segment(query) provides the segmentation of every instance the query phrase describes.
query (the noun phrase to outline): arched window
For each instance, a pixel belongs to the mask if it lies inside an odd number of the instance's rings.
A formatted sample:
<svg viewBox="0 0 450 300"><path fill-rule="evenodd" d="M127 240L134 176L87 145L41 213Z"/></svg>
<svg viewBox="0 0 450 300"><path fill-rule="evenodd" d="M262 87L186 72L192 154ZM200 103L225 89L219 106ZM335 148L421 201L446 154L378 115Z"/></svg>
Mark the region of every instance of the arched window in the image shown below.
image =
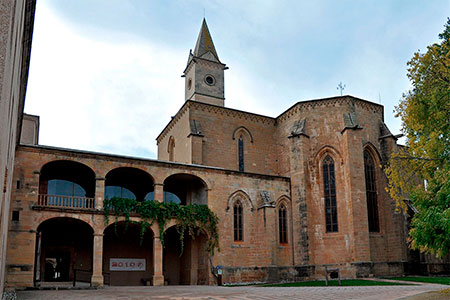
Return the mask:
<svg viewBox="0 0 450 300"><path fill-rule="evenodd" d="M240 201L236 201L233 208L234 224L234 241L243 241L243 209L242 205Z"/></svg>
<svg viewBox="0 0 450 300"><path fill-rule="evenodd" d="M323 170L324 190L325 208L326 228L326 232L337 232L338 230L337 208L336 197L335 174L334 165L334 161L330 156L326 156L323 162Z"/></svg>
<svg viewBox="0 0 450 300"><path fill-rule="evenodd" d="M116 198L131 199L136 199L136 197L134 193L128 189L124 187L120 186L105 186L105 199L110 199L116 197Z"/></svg>
<svg viewBox="0 0 450 300"><path fill-rule="evenodd" d="M279 242L283 244L288 242L287 237L287 210L284 204L281 204L278 211L279 231Z"/></svg>
<svg viewBox="0 0 450 300"><path fill-rule="evenodd" d="M373 159L370 153L366 149L364 152L364 162L365 178L366 192L367 206L368 218L369 232L379 232L379 220L377 198L376 182L375 171L375 164Z"/></svg>
<svg viewBox="0 0 450 300"><path fill-rule="evenodd" d="M168 146L169 157L169 161L174 161L174 153L175 141L172 135L169 139Z"/></svg>
<svg viewBox="0 0 450 300"><path fill-rule="evenodd" d="M238 140L238 155L239 171L244 171L244 143L243 136L241 135Z"/></svg>

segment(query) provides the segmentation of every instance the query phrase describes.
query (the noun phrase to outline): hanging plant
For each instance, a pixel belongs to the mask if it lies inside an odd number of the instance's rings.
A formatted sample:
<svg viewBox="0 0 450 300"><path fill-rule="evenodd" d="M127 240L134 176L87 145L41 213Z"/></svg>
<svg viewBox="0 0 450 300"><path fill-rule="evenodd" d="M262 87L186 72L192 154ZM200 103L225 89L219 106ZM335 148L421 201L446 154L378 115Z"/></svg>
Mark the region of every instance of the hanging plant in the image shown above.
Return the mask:
<svg viewBox="0 0 450 300"><path fill-rule="evenodd" d="M172 219L176 219L176 228L180 236L181 248L180 257L183 252L184 246L184 236L187 231L193 239L197 235L204 233L207 237L207 250L212 257L214 254L215 248L219 248L217 223L218 225L219 218L205 205L192 204L186 205L181 205L174 203L168 203L153 201L145 201L141 202L134 199L128 199L116 197L104 200L104 210L105 224L109 224L109 217L112 213L115 218L114 226L117 228L117 222L122 215L125 219L125 231L130 222L140 224L140 242L142 243L144 235L148 228L153 225L155 221L158 223L160 231L160 237L162 245L164 246L164 230L168 222ZM135 214L140 217L140 221L130 221L130 214Z"/></svg>

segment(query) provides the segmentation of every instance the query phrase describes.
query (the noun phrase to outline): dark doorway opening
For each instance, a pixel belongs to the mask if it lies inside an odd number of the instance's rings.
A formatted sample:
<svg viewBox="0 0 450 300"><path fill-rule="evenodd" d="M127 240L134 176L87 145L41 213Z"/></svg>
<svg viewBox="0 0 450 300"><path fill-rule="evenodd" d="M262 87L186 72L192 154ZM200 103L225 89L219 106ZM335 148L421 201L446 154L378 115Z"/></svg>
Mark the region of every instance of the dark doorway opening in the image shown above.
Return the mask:
<svg viewBox="0 0 450 300"><path fill-rule="evenodd" d="M163 273L165 282L169 285L205 285L209 284L209 266L208 253L206 249L206 244L207 240L205 235L201 234L195 237L194 240L186 231L183 238L184 248L183 252L180 256L181 250L181 246L180 235L175 227L171 227L165 231L164 237L163 264Z"/></svg>
<svg viewBox="0 0 450 300"><path fill-rule="evenodd" d="M128 225L124 222L119 222L116 224L111 224L104 230L103 249L103 269L105 284L113 286L134 286L145 285L152 281L154 270L153 264L154 260L153 255L153 232L149 227L141 239L141 230L140 225L129 223Z"/></svg>
<svg viewBox="0 0 450 300"><path fill-rule="evenodd" d="M37 230L35 281L37 285L52 283L61 282L66 282L73 284L75 273L85 275L76 277L78 282L90 283L92 272L93 232L92 228L85 222L76 219L60 217L47 220L40 224Z"/></svg>

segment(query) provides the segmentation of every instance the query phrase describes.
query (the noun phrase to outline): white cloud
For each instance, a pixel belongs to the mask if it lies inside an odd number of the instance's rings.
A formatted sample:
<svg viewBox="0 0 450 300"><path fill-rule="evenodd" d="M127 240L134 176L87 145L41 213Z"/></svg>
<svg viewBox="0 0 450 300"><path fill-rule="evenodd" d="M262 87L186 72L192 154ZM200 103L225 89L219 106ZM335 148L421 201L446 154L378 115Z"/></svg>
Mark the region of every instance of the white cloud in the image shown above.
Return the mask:
<svg viewBox="0 0 450 300"><path fill-rule="evenodd" d="M38 6L26 106L26 112L41 115L41 130L40 143L50 145L97 151L113 151L120 154L152 156L156 157L156 137L182 103L184 83L179 76L185 63L184 54L160 45L154 45L130 35L121 35L114 38L109 37L108 42L91 40L77 34L75 29L65 24L47 6Z"/></svg>

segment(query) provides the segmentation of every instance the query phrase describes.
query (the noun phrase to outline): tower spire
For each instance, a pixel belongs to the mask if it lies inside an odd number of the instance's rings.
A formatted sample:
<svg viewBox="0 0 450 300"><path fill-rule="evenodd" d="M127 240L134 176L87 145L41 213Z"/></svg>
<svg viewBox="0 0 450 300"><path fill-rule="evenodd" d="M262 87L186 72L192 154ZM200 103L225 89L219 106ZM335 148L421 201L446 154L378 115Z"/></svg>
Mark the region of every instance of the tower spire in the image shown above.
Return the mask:
<svg viewBox="0 0 450 300"><path fill-rule="evenodd" d="M207 54L209 52L214 55L215 60L219 61L219 59L210 33L205 18L203 18L203 20L202 24L193 54L194 56L203 58L203 56Z"/></svg>

